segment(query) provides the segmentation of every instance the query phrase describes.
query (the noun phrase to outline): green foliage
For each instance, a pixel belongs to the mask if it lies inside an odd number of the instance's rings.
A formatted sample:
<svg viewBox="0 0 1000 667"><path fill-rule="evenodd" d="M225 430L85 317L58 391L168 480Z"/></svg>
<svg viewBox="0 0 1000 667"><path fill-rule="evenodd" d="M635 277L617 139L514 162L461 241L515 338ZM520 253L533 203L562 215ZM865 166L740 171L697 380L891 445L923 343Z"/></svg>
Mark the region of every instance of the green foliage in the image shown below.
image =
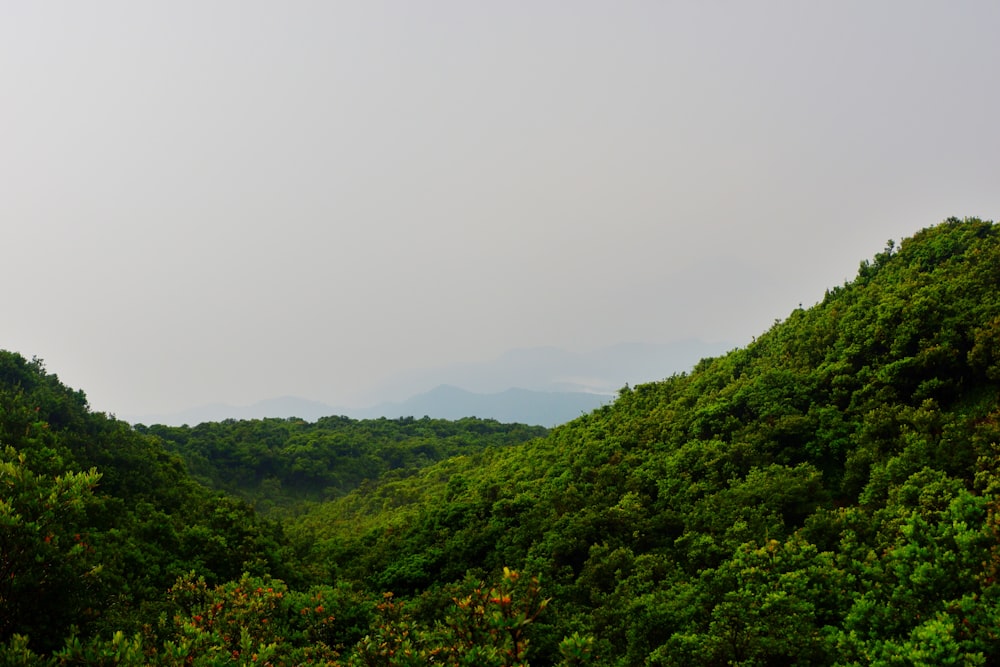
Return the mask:
<svg viewBox="0 0 1000 667"><path fill-rule="evenodd" d="M25 455L8 446L0 455L0 601L0 637L6 638L16 633L31 635L43 647L50 648L60 643L68 624L84 622L96 614L90 592L97 587L101 568L89 542L87 513L97 502L93 493L100 476L95 470L58 476L38 475L27 466Z"/></svg>
<svg viewBox="0 0 1000 667"><path fill-rule="evenodd" d="M526 585L521 585L522 576L517 572L504 567L502 581L488 589L482 585L477 585L454 598L454 608L438 629L440 636L430 654L443 660L446 664L509 667L525 664L529 642L525 632L547 605L549 601L540 597L540 587L537 578L531 578Z"/></svg>
<svg viewBox="0 0 1000 667"><path fill-rule="evenodd" d="M353 667L398 667L412 665L442 664L457 667L519 667L527 665L530 641L529 629L549 603L541 597L538 578L522 576L519 572L504 567L502 576L492 587L470 578L455 587L448 612L431 626L417 621L403 603L396 601L390 592L377 607L378 620L373 632L359 642L347 663ZM592 639L575 634L559 644L566 659L560 664L573 665L588 664Z"/></svg>
<svg viewBox="0 0 1000 667"><path fill-rule="evenodd" d="M126 637L122 631L116 631L110 640L93 639L82 641L74 635L68 639L64 648L53 653L57 665L82 665L106 667L138 667L149 664L151 656L146 653L140 636Z"/></svg>
<svg viewBox="0 0 1000 667"><path fill-rule="evenodd" d="M391 473L397 479L444 459L524 442L545 435L546 429L518 424L502 424L493 420L467 418L454 421L410 417L395 419L354 420L346 417L325 417L311 424L298 419L227 420L217 423L202 423L195 427L137 426L138 431L159 437L165 448L184 457L192 474L210 486L237 494L267 511L304 500L323 500L343 495L366 481Z"/></svg>
<svg viewBox="0 0 1000 667"><path fill-rule="evenodd" d="M61 646L73 627L82 646L96 633L123 630L129 636L161 613L164 592L178 575L193 569L214 580L233 579L243 570L289 575L294 562L283 553L281 530L257 517L248 506L209 491L187 477L181 460L163 450L158 442L103 414L89 412L84 395L65 388L37 360L30 362L15 354L0 352L0 557L0 642L11 641L16 633L28 636L33 650L49 652Z"/></svg>
<svg viewBox="0 0 1000 667"><path fill-rule="evenodd" d="M88 411L84 394L66 389L37 362L0 352L0 664L523 665L737 665L992 664L1000 661L1000 252L1000 229L981 220L950 220L885 249L812 308L795 310L748 346L698 364L690 373L622 390L616 402L550 432L480 420L263 420L182 427L135 427ZM253 501L256 507L193 482L197 480Z"/></svg>
<svg viewBox="0 0 1000 667"><path fill-rule="evenodd" d="M324 590L316 589L307 594L290 592L282 581L244 575L240 579L210 588L203 578L188 575L179 579L170 590L168 598L175 611L166 633L161 633L162 648L155 655L162 655L168 665L172 660L184 665L262 664L285 665L308 664L334 664L338 655L336 639L332 632L335 620L334 610L325 605Z"/></svg>
<svg viewBox="0 0 1000 667"><path fill-rule="evenodd" d="M40 667L46 667L54 664L54 658L50 659L36 653L28 645L29 641L27 636L14 633L6 643L0 643L0 667L23 667L29 665Z"/></svg>
<svg viewBox="0 0 1000 667"><path fill-rule="evenodd" d="M810 665L823 664L828 661L829 648L823 634L823 617L835 617L843 602L836 593L844 586L845 574L835 567L831 553L817 553L816 548L799 538L782 543L772 539L764 545L744 544L726 561L717 568L702 572L699 579L698 611L689 630L676 633L663 645L651 653L652 663L667 665L698 664L737 664L744 665L790 664Z"/></svg>
<svg viewBox="0 0 1000 667"><path fill-rule="evenodd" d="M799 309L748 346L659 383L623 389L616 403L551 432L550 437L444 467L430 467L407 479L366 486L293 522L291 535L308 538L332 572L412 594L479 569L520 562L545 575L552 592L551 615L539 625L538 659L545 664L560 660L559 639L578 631L594 635L594 652L609 664L663 663L822 664L875 653L866 641L850 639L881 608L876 633L894 646L926 644L950 626L958 643L972 618L941 617L937 625L889 624L891 609L938 595L940 614L972 595L983 618L991 590L961 553L987 554L985 513L962 516L971 533L948 538L946 508L964 493L985 507L989 496L972 488L978 461L999 438L996 331L1000 310L1000 235L991 223L954 220L922 232L863 264L856 282L835 289L810 310ZM904 529L914 536L945 529L942 537L901 548L896 537ZM964 648L965 655L997 655L997 646ZM940 560L941 571L927 571L919 559ZM965 562L963 571L945 564Z"/></svg>

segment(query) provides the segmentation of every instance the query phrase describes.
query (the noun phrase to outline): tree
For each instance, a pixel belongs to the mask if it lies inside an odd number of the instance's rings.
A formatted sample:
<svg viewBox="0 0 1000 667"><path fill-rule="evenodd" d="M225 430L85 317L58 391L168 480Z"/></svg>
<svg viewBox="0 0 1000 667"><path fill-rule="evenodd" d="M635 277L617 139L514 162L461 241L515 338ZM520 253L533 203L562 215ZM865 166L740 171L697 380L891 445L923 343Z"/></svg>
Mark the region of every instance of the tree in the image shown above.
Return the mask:
<svg viewBox="0 0 1000 667"><path fill-rule="evenodd" d="M54 477L36 474L27 466L25 454L7 446L0 455L0 641L8 641L14 633L28 635L38 649L50 650L61 644L71 624L81 626L96 618L103 603L97 596L101 569L94 550L89 543L87 514L99 503L93 493L100 477L95 469L85 472L70 472Z"/></svg>

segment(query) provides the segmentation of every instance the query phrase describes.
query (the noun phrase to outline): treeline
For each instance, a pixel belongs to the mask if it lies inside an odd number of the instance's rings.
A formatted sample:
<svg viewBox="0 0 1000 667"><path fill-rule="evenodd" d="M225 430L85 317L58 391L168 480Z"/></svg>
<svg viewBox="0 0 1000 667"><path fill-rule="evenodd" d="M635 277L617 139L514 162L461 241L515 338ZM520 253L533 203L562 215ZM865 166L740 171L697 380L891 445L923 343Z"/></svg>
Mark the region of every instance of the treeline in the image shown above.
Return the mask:
<svg viewBox="0 0 1000 667"><path fill-rule="evenodd" d="M354 420L343 416L330 416L311 423L298 419L229 420L182 427L136 425L135 431L158 437L166 450L178 454L185 462L192 476L209 487L224 490L247 500L262 510L307 500L318 501L339 497L368 481L375 480L390 472L394 478L407 476L433 463L453 457L516 444L547 435L545 427L503 423L487 419L468 418L452 421L439 419L406 417L397 419Z"/></svg>
<svg viewBox="0 0 1000 667"><path fill-rule="evenodd" d="M796 310L749 345L661 382L623 389L616 402L540 437L515 442L499 425L495 443L457 447L437 458L420 454L397 468L374 468L340 487L297 478L289 441L315 427L282 420L208 425L195 448L161 427L135 428L88 412L82 395L65 389L36 362L3 356L4 503L0 508L4 560L0 590L0 666L23 660L70 664L570 665L988 665L1000 660L1000 230L988 222L949 220L863 261L856 280L831 290L814 308ZM262 493L271 478L333 499L300 505L277 525L193 482L167 442L202 480L236 491ZM266 443L234 435L241 427L285 434ZM260 469L261 453L244 460L233 451L270 452L274 460Z"/></svg>

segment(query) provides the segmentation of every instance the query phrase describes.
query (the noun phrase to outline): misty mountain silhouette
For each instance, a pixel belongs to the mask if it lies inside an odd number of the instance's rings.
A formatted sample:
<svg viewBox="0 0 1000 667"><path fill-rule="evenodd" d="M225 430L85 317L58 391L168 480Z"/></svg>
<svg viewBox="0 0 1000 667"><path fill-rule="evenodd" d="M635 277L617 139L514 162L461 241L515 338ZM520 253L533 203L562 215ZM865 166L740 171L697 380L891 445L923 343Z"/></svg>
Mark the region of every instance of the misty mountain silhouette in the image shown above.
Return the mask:
<svg viewBox="0 0 1000 667"><path fill-rule="evenodd" d="M211 404L171 414L147 416L129 419L134 423L177 425L222 421L226 419L246 420L250 419L298 417L311 422L328 415L343 415L357 419L386 417L391 418L411 416L456 419L472 416L495 419L500 422L552 426L567 422L612 401L613 395L578 392L547 392L513 388L497 393L475 393L454 386L442 385L427 392L413 396L404 401L384 403L362 409L340 408L303 398L288 396L266 400L247 406L234 406L223 404Z"/></svg>
<svg viewBox="0 0 1000 667"><path fill-rule="evenodd" d="M311 422L328 415L342 415L358 419L407 416L455 419L472 416L548 427L564 423L611 402L621 387L662 379L680 371L688 370L701 359L723 353L731 345L695 340L683 340L665 344L645 343L622 343L586 352L573 352L550 346L512 349L489 361L458 363L425 369L401 372L392 377L376 392L368 396L367 407L342 407L300 397L286 396L261 401L248 406L209 404L174 413L123 417L133 423L179 425L231 419L249 419L298 417Z"/></svg>

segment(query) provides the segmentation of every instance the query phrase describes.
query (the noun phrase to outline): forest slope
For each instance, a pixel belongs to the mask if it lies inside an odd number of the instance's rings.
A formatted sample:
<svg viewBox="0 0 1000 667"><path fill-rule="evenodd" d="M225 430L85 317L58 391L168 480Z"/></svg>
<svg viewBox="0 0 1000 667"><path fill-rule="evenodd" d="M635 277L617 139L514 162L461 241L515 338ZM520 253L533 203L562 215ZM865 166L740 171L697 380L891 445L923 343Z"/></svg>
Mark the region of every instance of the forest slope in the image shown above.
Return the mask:
<svg viewBox="0 0 1000 667"><path fill-rule="evenodd" d="M394 419L357 420L342 416L329 416L310 422L295 418L280 419L276 418L201 423L195 426L136 425L136 431L159 437L165 448L183 458L193 476L210 487L227 491L253 503L260 509L291 505L306 500L316 501L341 496L366 481L372 481L389 472L398 479L437 461L490 448L503 447L546 435L544 427L500 423L489 419L466 418L455 420L405 417Z"/></svg>
<svg viewBox="0 0 1000 667"><path fill-rule="evenodd" d="M796 310L745 348L700 364L689 374L623 390L615 403L557 429L546 439L427 470L424 476L365 490L318 509L295 528L333 575L432 600L435 587L471 571L481 577L508 563L540 575L553 602L534 634L540 661L554 661L557 638L578 630L594 635L605 664L862 664L901 655L922 655L925 663L963 655L968 664L999 658L996 497L1000 409L1000 236L994 225L976 220L950 220L889 248L862 264L854 282L830 290L816 307Z"/></svg>

